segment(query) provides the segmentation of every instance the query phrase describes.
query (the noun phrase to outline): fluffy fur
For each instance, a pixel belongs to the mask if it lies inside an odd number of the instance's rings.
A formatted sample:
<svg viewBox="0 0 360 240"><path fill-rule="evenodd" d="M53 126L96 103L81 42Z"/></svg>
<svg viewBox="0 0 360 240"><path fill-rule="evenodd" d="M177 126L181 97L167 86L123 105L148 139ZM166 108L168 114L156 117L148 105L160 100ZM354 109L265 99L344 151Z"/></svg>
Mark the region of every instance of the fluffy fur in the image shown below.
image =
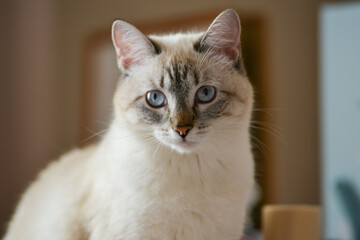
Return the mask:
<svg viewBox="0 0 360 240"><path fill-rule="evenodd" d="M47 167L25 193L10 224L5 240L91 240L190 239L199 240L240 239L246 215L246 207L253 184L253 160L249 137L249 126L252 107L252 88L242 67L239 45L240 24L236 13L232 10L227 10L218 17L205 33L193 33L145 37L131 25L121 21L114 22L113 37L119 67L122 73L114 98L114 118L109 130L100 144L69 153ZM146 104L146 93L154 89L160 90L166 95L166 106L155 110ZM204 104L196 103L197 90L204 85L216 87L216 97L212 102ZM193 127L183 139L173 128L181 123Z"/></svg>

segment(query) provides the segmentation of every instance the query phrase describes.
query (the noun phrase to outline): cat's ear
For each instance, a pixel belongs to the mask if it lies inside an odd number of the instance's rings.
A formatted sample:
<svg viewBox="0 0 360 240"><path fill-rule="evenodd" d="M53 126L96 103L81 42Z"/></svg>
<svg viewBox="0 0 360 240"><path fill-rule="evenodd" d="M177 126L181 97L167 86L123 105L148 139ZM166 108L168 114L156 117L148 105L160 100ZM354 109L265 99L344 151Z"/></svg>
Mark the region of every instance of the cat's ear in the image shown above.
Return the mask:
<svg viewBox="0 0 360 240"><path fill-rule="evenodd" d="M201 52L205 52L209 51L211 53L218 54L222 54L226 55L229 59L233 61L237 61L240 55L240 34L241 30L240 21L237 13L232 9L228 9L219 14L209 27L202 37L200 41L196 46L195 44L195 49Z"/></svg>
<svg viewBox="0 0 360 240"><path fill-rule="evenodd" d="M125 71L135 65L141 64L156 54L156 50L155 46L151 43L149 39L145 36L136 28L130 24L124 21L116 20L112 26L112 38L114 46L116 51L117 57L117 61L119 69Z"/></svg>

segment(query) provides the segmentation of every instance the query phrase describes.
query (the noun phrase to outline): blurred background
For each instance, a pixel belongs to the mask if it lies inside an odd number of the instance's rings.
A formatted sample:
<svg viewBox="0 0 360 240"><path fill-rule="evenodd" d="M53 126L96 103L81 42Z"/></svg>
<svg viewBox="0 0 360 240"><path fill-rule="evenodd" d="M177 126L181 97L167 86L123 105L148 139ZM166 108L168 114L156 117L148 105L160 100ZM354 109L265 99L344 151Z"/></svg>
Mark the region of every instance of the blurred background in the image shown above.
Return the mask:
<svg viewBox="0 0 360 240"><path fill-rule="evenodd" d="M124 19L136 26L145 33L159 33L196 28L201 29L210 24L214 17L226 8L233 8L239 13L242 24L242 47L249 76L255 88L256 101L253 128L253 140L257 166L257 178L261 190L261 199L254 211L254 226L260 228L259 209L264 204L314 204L324 206L324 236L330 239L359 239L360 218L350 212L359 213L360 131L360 44L360 4L355 2L310 0L241 0L188 0L178 1L156 0L147 1L103 0L32 0L3 0L0 4L0 127L0 237L21 195L40 170L63 153L96 140L100 131L106 128L111 110L111 100L118 74L115 63L115 53L112 48L110 31L113 20Z"/></svg>

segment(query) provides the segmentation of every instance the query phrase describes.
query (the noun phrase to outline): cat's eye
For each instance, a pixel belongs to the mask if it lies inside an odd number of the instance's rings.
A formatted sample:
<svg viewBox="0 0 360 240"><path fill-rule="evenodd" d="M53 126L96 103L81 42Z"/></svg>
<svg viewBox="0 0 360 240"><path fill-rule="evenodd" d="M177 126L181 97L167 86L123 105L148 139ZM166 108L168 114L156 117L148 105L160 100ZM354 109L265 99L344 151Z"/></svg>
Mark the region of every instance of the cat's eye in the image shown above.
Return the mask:
<svg viewBox="0 0 360 240"><path fill-rule="evenodd" d="M196 101L199 103L208 103L215 99L216 94L216 90L215 87L211 86L203 86L199 88L196 94Z"/></svg>
<svg viewBox="0 0 360 240"><path fill-rule="evenodd" d="M146 101L148 105L154 108L158 108L163 107L166 103L166 98L164 94L161 91L157 90L153 90L146 93Z"/></svg>

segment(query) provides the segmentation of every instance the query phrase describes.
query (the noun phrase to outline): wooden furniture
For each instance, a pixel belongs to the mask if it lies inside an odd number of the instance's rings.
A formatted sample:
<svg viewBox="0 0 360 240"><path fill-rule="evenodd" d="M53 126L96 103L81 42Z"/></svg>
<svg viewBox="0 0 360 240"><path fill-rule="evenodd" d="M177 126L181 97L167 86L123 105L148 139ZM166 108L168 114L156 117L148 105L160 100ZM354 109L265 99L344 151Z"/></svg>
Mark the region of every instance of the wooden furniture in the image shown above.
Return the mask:
<svg viewBox="0 0 360 240"><path fill-rule="evenodd" d="M308 205L268 205L263 208L262 222L263 224L263 232L264 240L321 240L321 212L320 207L316 206Z"/></svg>

